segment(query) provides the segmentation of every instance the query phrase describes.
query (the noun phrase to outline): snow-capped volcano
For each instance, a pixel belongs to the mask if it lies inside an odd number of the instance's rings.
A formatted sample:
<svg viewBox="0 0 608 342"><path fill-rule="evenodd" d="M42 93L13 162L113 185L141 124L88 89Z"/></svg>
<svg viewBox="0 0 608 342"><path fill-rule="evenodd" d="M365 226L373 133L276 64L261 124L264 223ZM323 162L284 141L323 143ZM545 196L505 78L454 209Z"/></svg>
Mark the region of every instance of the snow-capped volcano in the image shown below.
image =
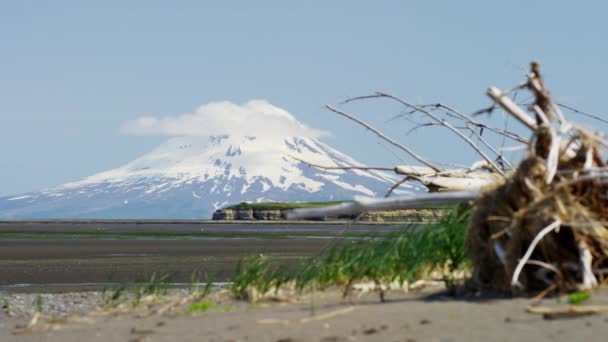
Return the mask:
<svg viewBox="0 0 608 342"><path fill-rule="evenodd" d="M213 211L226 205L248 201L252 202L271 201L318 201L350 199L354 195L382 195L398 180L392 175L374 171L350 170L324 170L311 166L299 160L326 166L346 166L363 165L314 138L269 136L264 137L218 135L210 137L188 136L172 138L151 152L119 168L97 174L80 181L41 191L0 198L0 219L33 218L160 218L205 219L210 218ZM401 193L418 190L406 184L400 188Z"/></svg>

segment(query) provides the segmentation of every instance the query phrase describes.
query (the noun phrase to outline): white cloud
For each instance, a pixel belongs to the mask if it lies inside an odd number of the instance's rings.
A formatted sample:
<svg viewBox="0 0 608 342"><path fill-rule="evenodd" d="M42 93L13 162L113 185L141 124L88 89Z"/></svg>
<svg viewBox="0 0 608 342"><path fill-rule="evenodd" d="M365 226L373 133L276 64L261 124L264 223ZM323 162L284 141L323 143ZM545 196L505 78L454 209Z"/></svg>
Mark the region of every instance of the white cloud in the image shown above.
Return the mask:
<svg viewBox="0 0 608 342"><path fill-rule="evenodd" d="M147 116L126 122L122 127L122 131L129 134L140 135L187 136L209 136L227 134L235 136L289 136L320 137L329 133L308 127L300 122L291 114L285 110L275 106L265 100L252 100L241 105L226 101L209 103L200 107L192 113L160 118Z"/></svg>

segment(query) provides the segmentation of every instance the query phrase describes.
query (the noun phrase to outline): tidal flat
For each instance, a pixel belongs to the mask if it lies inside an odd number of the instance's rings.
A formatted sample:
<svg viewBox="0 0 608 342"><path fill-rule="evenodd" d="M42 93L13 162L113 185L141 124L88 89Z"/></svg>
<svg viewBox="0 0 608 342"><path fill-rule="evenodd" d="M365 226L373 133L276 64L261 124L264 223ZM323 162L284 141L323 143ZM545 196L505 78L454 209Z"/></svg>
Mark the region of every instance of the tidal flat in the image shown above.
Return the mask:
<svg viewBox="0 0 608 342"><path fill-rule="evenodd" d="M277 260L296 263L304 258L316 255L328 245L362 237L390 232L400 229L401 225L354 225L348 228L341 224L236 224L197 222L77 221L29 221L25 222L0 222L0 290L14 292L52 292L98 290L107 287L145 282L154 274L167 276L171 283L186 286L194 281L208 281L221 282L228 281L234 274L236 264L240 258L261 254Z"/></svg>

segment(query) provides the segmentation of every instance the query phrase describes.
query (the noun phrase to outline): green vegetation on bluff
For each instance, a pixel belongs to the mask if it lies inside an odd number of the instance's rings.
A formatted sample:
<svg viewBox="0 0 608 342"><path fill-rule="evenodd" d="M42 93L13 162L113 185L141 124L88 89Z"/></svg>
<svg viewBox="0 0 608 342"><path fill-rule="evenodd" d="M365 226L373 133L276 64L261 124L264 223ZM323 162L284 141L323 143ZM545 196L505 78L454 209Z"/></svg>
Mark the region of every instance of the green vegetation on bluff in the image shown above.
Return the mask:
<svg viewBox="0 0 608 342"><path fill-rule="evenodd" d="M272 202L252 203L244 202L226 207L225 209L247 209L270 210L282 210L286 209L307 208L312 208L321 207L340 204L348 202L350 201L328 201L324 202ZM419 209L447 209L454 208L454 205L427 205L419 207Z"/></svg>
<svg viewBox="0 0 608 342"><path fill-rule="evenodd" d="M226 207L226 209L248 209L271 210L281 210L285 209L306 208L322 207L327 206L334 205L346 202L347 201L329 201L327 202L274 202L252 203L242 202L242 203Z"/></svg>

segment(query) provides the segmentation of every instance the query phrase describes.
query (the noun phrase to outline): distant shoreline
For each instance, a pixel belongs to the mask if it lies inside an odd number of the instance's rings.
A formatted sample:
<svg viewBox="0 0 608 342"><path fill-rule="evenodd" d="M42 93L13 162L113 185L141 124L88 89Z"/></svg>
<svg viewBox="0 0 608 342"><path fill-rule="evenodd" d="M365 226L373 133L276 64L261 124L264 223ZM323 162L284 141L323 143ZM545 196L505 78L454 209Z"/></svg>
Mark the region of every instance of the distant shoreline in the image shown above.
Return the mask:
<svg viewBox="0 0 608 342"><path fill-rule="evenodd" d="M424 223L376 223L362 222L351 225L344 221L338 222L267 221L199 221L177 220L22 220L20 221L0 221L0 239L19 238L65 238L77 236L95 238L99 237L134 238L144 237L157 238L191 238L228 237L289 237L315 235L331 235L340 234L353 235L393 232L400 230L407 226L418 226Z"/></svg>
<svg viewBox="0 0 608 342"><path fill-rule="evenodd" d="M429 222L398 221L390 222L354 222L347 220L324 221L282 220L206 220L164 219L25 219L21 220L0 220L0 229L9 225L26 225L49 224L81 224L85 225L94 224L121 224L152 225L214 225L309 225L316 225L320 226L327 225L344 225L348 224L361 225L373 225L390 226L408 224L425 224Z"/></svg>

